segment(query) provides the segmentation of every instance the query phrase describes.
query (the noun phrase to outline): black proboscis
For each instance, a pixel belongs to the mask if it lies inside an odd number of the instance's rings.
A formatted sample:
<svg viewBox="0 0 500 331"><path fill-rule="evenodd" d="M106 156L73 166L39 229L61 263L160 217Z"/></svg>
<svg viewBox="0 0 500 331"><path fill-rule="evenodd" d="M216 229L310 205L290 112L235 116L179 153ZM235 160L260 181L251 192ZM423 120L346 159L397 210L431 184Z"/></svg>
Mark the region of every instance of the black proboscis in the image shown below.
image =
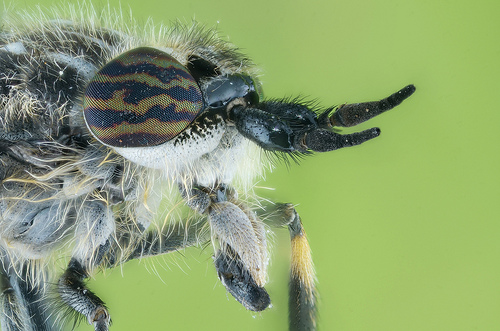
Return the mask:
<svg viewBox="0 0 500 331"><path fill-rule="evenodd" d="M355 125L363 122L397 106L415 91L414 85L409 85L381 101L342 105L332 115L330 107L318 116L305 105L301 104L297 101L264 101L253 107L236 106L229 110L229 120L231 120L242 135L258 144L262 148L269 151L291 153L325 152L361 144L380 135L380 128L373 128L358 132L347 134L339 134L331 130L333 126L339 126L346 127Z"/></svg>
<svg viewBox="0 0 500 331"><path fill-rule="evenodd" d="M348 104L340 106L333 114L329 115L330 122L332 126L351 127L366 121L387 111L397 106L414 93L416 89L414 85L409 85L388 97L379 101L368 102L362 103Z"/></svg>

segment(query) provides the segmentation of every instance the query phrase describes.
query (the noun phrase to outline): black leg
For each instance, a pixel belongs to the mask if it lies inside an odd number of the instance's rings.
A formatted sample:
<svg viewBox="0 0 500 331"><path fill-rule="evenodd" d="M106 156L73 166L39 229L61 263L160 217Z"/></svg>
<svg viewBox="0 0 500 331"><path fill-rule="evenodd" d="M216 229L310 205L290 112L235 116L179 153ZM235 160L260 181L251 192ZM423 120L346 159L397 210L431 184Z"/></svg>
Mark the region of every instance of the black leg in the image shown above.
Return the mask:
<svg viewBox="0 0 500 331"><path fill-rule="evenodd" d="M32 324L30 320L27 307L23 304L22 299L18 297L8 274L2 270L0 277L0 288L1 292L0 299L1 309L2 307L1 326L1 330L17 331L17 330L21 331L30 328Z"/></svg>
<svg viewBox="0 0 500 331"><path fill-rule="evenodd" d="M299 216L292 204L276 204L273 211L270 213L269 218L271 225L280 227L287 226L290 232L291 244L291 254L289 288L289 329L293 331L316 330L316 291L315 286L316 278L309 245Z"/></svg>
<svg viewBox="0 0 500 331"><path fill-rule="evenodd" d="M2 309L2 316L0 317L1 329L7 331L16 330L23 331L27 330L38 331L47 331L52 329L53 317L49 316L45 306L47 303L43 296L45 290L43 287L44 283L38 279L30 279L27 274L28 266L24 266L17 271L11 266L5 267L9 262L5 258L0 265L0 305Z"/></svg>
<svg viewBox="0 0 500 331"><path fill-rule="evenodd" d="M294 220L288 225L291 239L291 264L289 286L289 322L290 330L316 330L316 304L315 273L311 253L307 238L298 214L294 211Z"/></svg>
<svg viewBox="0 0 500 331"><path fill-rule="evenodd" d="M246 308L253 311L262 311L270 305L270 298L264 287L267 273L267 244L264 226L255 213L239 200L235 190L224 184L220 184L212 188L195 185L191 187L180 186L180 190L188 206L200 213L207 215L211 231L213 244L217 247L214 258L214 262L218 277L229 293Z"/></svg>
<svg viewBox="0 0 500 331"><path fill-rule="evenodd" d="M269 296L264 287L260 286L256 283L249 270L246 268L238 254L232 250L228 245L224 249L218 250L214 258L216 270L219 278L229 293L248 310L257 311L261 311L269 307L271 301Z"/></svg>
<svg viewBox="0 0 500 331"><path fill-rule="evenodd" d="M110 317L106 307L103 301L86 287L84 281L88 276L87 272L79 261L73 258L70 262L67 269L64 274L60 277L58 285L58 291L61 299L73 309L87 318L89 324L93 325L96 331L107 331L110 323Z"/></svg>
<svg viewBox="0 0 500 331"><path fill-rule="evenodd" d="M177 223L169 227L164 231L150 231L138 241L131 253L125 260L120 262L125 262L130 260L144 257L161 255L181 250L185 248L199 244L209 240L209 231L203 231L207 224L204 222L198 222L200 223L193 224ZM122 253L119 249L116 253Z"/></svg>

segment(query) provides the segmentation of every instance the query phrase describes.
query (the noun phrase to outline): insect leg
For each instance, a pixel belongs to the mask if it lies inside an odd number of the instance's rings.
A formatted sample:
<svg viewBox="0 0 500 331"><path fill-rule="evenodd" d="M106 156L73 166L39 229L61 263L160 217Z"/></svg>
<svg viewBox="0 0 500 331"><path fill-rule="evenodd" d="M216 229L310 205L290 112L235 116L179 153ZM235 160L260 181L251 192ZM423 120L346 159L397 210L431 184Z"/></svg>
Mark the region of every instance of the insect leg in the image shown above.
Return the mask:
<svg viewBox="0 0 500 331"><path fill-rule="evenodd" d="M0 288L1 292L0 299L0 303L2 311L0 321L2 330L32 330L33 328L27 306L19 296L15 288L18 287L16 281L18 279L11 279L10 275L2 267L0 270Z"/></svg>
<svg viewBox="0 0 500 331"><path fill-rule="evenodd" d="M212 242L217 246L214 261L218 276L228 292L247 309L254 311L262 311L270 305L270 298L264 287L267 275L267 243L263 224L249 208L239 201L236 192L231 188L221 183L214 188L202 187L195 187L191 189L181 188L181 192L185 198L189 206L195 210L208 216L208 220L212 231Z"/></svg>
<svg viewBox="0 0 500 331"><path fill-rule="evenodd" d="M110 209L103 203L99 201L91 201L83 205L84 211L80 213L78 224L75 230L76 238L83 238L81 241L76 243L76 248L65 272L58 281L58 291L62 300L72 308L86 317L89 323L94 326L96 331L101 331L108 330L110 322L110 317L104 302L96 295L85 287L84 280L90 276L92 270L101 263L102 258L109 248L110 244L110 238L114 231L114 216Z"/></svg>
<svg viewBox="0 0 500 331"><path fill-rule="evenodd" d="M110 268L133 259L169 253L198 243L203 239L201 230L203 223L197 223L188 227L184 224L179 223L169 227L164 231L151 230L144 234L145 229L139 229L138 224L130 225L135 227L135 231L125 232L114 240L110 241L111 230L115 230L109 225L105 224L114 218L112 214L102 203L95 202L89 206L88 223L84 222L80 223L76 231L80 231L93 223L92 227L88 230L87 239L82 248L77 250L70 262L67 269L59 281L59 293L64 302L78 312L87 317L88 322L94 325L95 331L108 330L110 323L110 317L104 302L95 294L87 288L84 281L91 274L90 270L98 265L103 268ZM132 248L124 252L122 247ZM86 251L83 247L94 248ZM108 236L102 234L107 232Z"/></svg>
<svg viewBox="0 0 500 331"><path fill-rule="evenodd" d="M89 275L82 264L77 259L72 258L65 272L58 281L58 292L63 301L79 313L87 317L89 324L93 325L96 331L107 331L110 323L110 317L106 307L103 301L86 287L84 281Z"/></svg>
<svg viewBox="0 0 500 331"><path fill-rule="evenodd" d="M161 255L176 251L205 242L210 239L202 229L206 223L201 221L191 225L183 223L176 223L170 226L166 229L162 231L155 229L151 230L137 238L133 238L128 234L118 238L118 244L112 246L106 255L106 259L103 260L103 266L108 268L113 267L120 263L124 263L133 259L139 259L145 257ZM130 253L126 257L120 256L123 252L122 247L132 247Z"/></svg>
<svg viewBox="0 0 500 331"><path fill-rule="evenodd" d="M294 331L311 330L316 330L316 304L315 273L311 255L311 252L302 223L298 214L292 204L276 204L275 209L271 214L270 223L275 226L287 226L290 232L291 244L291 263L289 285L289 329Z"/></svg>
<svg viewBox="0 0 500 331"><path fill-rule="evenodd" d="M230 246L225 246L224 248L217 251L214 259L217 272L219 278L230 294L247 309L254 311L261 311L267 308L271 303L269 295L263 286L259 286L251 275L248 269L243 263L238 254L232 250Z"/></svg>
<svg viewBox="0 0 500 331"><path fill-rule="evenodd" d="M51 329L51 320L47 313L44 300L42 296L44 289L40 287L44 283L32 281L26 275L27 266L22 267L20 271L15 271L6 257L0 265L0 305L2 312L0 318L1 329L7 331L17 330L22 331L28 330L33 331L47 331Z"/></svg>

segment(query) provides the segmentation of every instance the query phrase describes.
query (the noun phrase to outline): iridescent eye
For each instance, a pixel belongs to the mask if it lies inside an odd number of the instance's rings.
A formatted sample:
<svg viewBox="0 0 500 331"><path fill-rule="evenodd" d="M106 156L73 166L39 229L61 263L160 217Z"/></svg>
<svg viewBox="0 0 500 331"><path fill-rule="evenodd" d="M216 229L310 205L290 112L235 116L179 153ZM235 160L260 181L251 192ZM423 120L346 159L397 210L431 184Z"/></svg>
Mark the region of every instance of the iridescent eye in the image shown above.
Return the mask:
<svg viewBox="0 0 500 331"><path fill-rule="evenodd" d="M129 51L118 56L101 68L92 79L86 89L84 97L84 117L88 127L94 136L104 144L114 147L139 147L159 145L173 138L185 129L197 116L203 108L203 96L194 78L178 61L168 54L153 48L141 47Z"/></svg>

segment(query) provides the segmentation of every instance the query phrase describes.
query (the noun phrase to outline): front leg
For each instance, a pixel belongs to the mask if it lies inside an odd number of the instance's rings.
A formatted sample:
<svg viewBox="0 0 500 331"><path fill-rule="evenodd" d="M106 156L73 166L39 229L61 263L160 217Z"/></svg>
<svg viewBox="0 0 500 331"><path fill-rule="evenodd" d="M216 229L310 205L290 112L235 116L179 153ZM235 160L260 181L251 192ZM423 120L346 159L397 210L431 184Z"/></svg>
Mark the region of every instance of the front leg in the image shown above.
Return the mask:
<svg viewBox="0 0 500 331"><path fill-rule="evenodd" d="M8 253L0 248L0 307L2 312L0 315L0 329L4 331L46 331L50 330L54 322L53 318L46 309L48 301L44 296L46 289L46 283L32 278L31 270L28 264L20 266L10 259ZM42 280L44 275L39 275ZM43 273L42 269L37 271Z"/></svg>
<svg viewBox="0 0 500 331"><path fill-rule="evenodd" d="M94 326L95 331L107 331L110 324L110 316L104 302L96 295L86 287L84 280L90 276L84 267L77 259L72 258L65 272L58 281L58 292L63 301L76 311L86 317L89 324Z"/></svg>
<svg viewBox="0 0 500 331"><path fill-rule="evenodd" d="M270 298L264 287L267 276L267 266L268 262L267 243L264 226L261 220L244 204L240 201L234 189L224 184L219 184L212 188L200 186L188 187L181 185L180 190L185 199L188 206L200 213L207 215L212 234L212 241L216 249L214 261L218 277L229 293L246 308L253 311L262 311L270 305Z"/></svg>
<svg viewBox="0 0 500 331"><path fill-rule="evenodd" d="M98 201L91 201L84 204L83 209L79 215L75 232L77 238L80 238L76 245L73 255L64 274L60 278L58 284L58 292L61 298L66 304L79 313L86 317L89 324L93 325L96 331L107 331L110 324L110 316L104 303L100 298L87 288L84 282L92 273L93 270L100 265L103 257L109 249L112 236L115 230L114 216L109 207L102 202Z"/></svg>
<svg viewBox="0 0 500 331"><path fill-rule="evenodd" d="M208 215L214 239L220 245L215 255L215 265L219 278L228 291L246 308L253 311L261 311L270 306L270 298L263 286L265 281L267 264L267 247L263 223L258 216L239 201L236 192L231 188L225 185L218 185L214 188L200 187L187 188L180 185L180 190L190 207L199 212ZM316 330L316 301L315 274L309 245L300 218L292 204L276 204L273 211L267 211L265 217L270 225L277 227L288 227L291 238L291 262L289 286L289 322L290 330Z"/></svg>

